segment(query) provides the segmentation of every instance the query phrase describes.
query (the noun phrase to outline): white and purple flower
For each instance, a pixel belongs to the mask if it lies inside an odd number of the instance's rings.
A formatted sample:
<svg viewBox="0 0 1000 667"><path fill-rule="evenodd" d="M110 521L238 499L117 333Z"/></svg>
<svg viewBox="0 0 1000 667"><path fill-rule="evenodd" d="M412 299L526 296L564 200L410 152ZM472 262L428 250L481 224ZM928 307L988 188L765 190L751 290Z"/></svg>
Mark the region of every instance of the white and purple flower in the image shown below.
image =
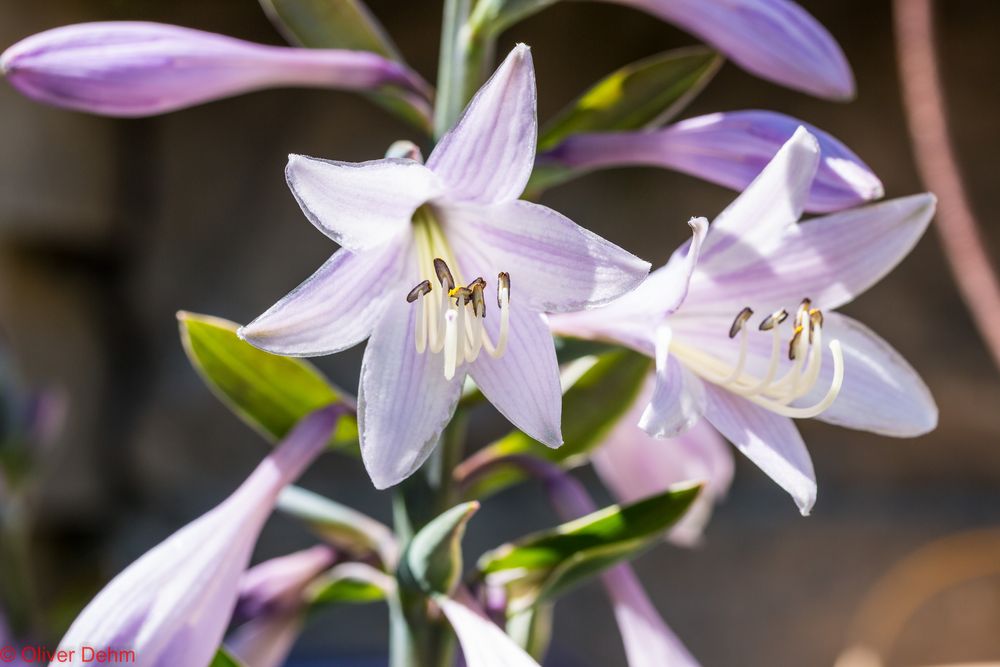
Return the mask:
<svg viewBox="0 0 1000 667"><path fill-rule="evenodd" d="M705 219L691 220L694 236L638 289L600 310L553 316L551 323L556 333L615 341L655 358L657 385L639 424L649 433L662 439L683 433L703 417L793 496L802 513L809 513L817 495L811 459L792 419L810 418L891 436L912 437L934 429L938 410L924 382L895 350L860 323L833 310L851 301L885 276L917 243L934 213L936 199L930 194L913 195L798 223L819 163L819 142L804 129L799 129L758 177L710 226Z"/></svg>
<svg viewBox="0 0 1000 667"><path fill-rule="evenodd" d="M245 340L265 350L282 355L317 356L345 350L370 337L362 366L358 405L362 458L377 488L389 487L408 477L426 460L455 409L466 374L516 427L550 447L561 445L561 394L554 345L543 314L578 310L607 303L640 284L650 265L546 207L518 200L533 169L537 125L534 74L529 48L519 44L474 98L454 128L444 136L424 165L415 159L390 158L357 164L291 156L287 170L288 183L309 220L342 247L312 277L239 332Z"/></svg>

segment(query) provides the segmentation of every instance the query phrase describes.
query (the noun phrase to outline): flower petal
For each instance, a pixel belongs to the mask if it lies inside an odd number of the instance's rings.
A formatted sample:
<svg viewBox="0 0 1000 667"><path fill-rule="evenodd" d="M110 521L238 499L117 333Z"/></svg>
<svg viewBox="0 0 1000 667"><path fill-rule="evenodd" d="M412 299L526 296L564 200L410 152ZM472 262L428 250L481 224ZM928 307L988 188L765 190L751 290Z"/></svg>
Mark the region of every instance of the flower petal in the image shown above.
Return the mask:
<svg viewBox="0 0 1000 667"><path fill-rule="evenodd" d="M304 622L304 612L298 610L283 612L253 619L237 628L226 642L226 646L235 657L239 658L243 667L281 667L286 664L289 655L301 632Z"/></svg>
<svg viewBox="0 0 1000 667"><path fill-rule="evenodd" d="M562 399L559 376L559 368L552 337L543 316L520 307L511 307L508 347L502 357L495 359L484 353L470 366L469 373L488 400L516 427L536 440L550 447L557 447L562 444L561 425ZM486 326L493 340L497 340L498 330L497 317L487 317Z"/></svg>
<svg viewBox="0 0 1000 667"><path fill-rule="evenodd" d="M537 133L535 77L530 49L525 44L518 44L496 71L471 100L457 124L441 139L428 159L427 166L439 175L448 187L449 195L463 200L487 203L515 200L522 193L533 168Z"/></svg>
<svg viewBox="0 0 1000 667"><path fill-rule="evenodd" d="M758 312L771 312L782 307L789 309L808 296L818 308L832 309L847 303L883 278L911 251L926 229L935 211L936 199L929 193L890 200L814 219L786 228L775 241L762 244L755 259L728 270L719 263L713 264L711 272L699 273L693 282L687 308L691 310L733 313L747 303Z"/></svg>
<svg viewBox="0 0 1000 667"><path fill-rule="evenodd" d="M659 439L674 437L686 431L700 420L706 406L704 387L704 383L692 374L675 358L669 354L669 349L672 333L668 326L662 325L656 332L656 381L653 396L640 417L639 427L648 434Z"/></svg>
<svg viewBox="0 0 1000 667"><path fill-rule="evenodd" d="M465 663L468 667L539 667L537 663L494 623L483 615L482 611L472 607L475 603L470 600L457 601L444 596L436 596L435 601L444 613L456 633L463 652Z"/></svg>
<svg viewBox="0 0 1000 667"><path fill-rule="evenodd" d="M783 232L800 219L818 164L820 151L818 141L801 126L750 185L713 221L702 247L699 272L709 275L749 264L780 241Z"/></svg>
<svg viewBox="0 0 1000 667"><path fill-rule="evenodd" d="M395 289L385 297L388 301L384 315L375 327L365 352L362 364L358 403L358 411L361 451L364 463L376 488L384 489L399 483L417 470L430 455L443 429L451 418L460 395L464 373L460 371L451 381L444 378L442 355L428 352L421 354L415 350L414 333L417 310L402 297L406 289L397 295Z"/></svg>
<svg viewBox="0 0 1000 667"><path fill-rule="evenodd" d="M938 410L930 391L915 370L890 345L861 323L840 313L827 313L824 317L823 334L825 340L839 340L844 354L844 378L841 391L833 405L819 415L817 419L849 428L863 430L894 437L913 437L925 434L937 427ZM830 384L833 366L829 350L825 350L820 376L814 391L798 403L802 405L813 404L820 400Z"/></svg>
<svg viewBox="0 0 1000 667"><path fill-rule="evenodd" d="M289 156L286 172L286 180L306 217L321 231L342 246L355 251L371 248L388 242L408 229L413 215L418 207L440 193L440 187L433 173L422 165L412 160L395 158L356 163L331 161L293 154Z"/></svg>
<svg viewBox="0 0 1000 667"><path fill-rule="evenodd" d="M402 265L399 261L404 250L399 242L391 242L380 247L359 253L340 249L309 278L261 315L238 331L240 337L255 346L275 354L290 356L321 356L336 353L354 346L369 336L386 302L373 293L373 286L395 281Z"/></svg>
<svg viewBox="0 0 1000 667"><path fill-rule="evenodd" d="M705 388L707 399L705 417L727 439L792 496L803 515L808 515L816 499L816 481L811 459L805 445L792 420L773 413L725 390L706 383Z"/></svg>
<svg viewBox="0 0 1000 667"><path fill-rule="evenodd" d="M602 582L612 602L615 616L625 649L628 667L695 667L699 664L664 621L644 590L633 569L628 564L612 567L602 575Z"/></svg>
<svg viewBox="0 0 1000 667"><path fill-rule="evenodd" d="M819 141L821 158L816 177L810 188L805 210L813 212L829 212L856 206L883 196L884 189L880 180L860 158L832 135L787 115L768 111L749 110L714 114L688 119L655 131L601 133L572 135L543 158L580 170L633 165L648 165L671 169L740 191L750 184L799 126L805 127Z"/></svg>
<svg viewBox="0 0 1000 667"><path fill-rule="evenodd" d="M620 3L635 7L678 25L716 47L743 68L763 78L821 97L843 100L854 96L854 76L843 52L833 37L815 18L791 0L614 0Z"/></svg>
<svg viewBox="0 0 1000 667"><path fill-rule="evenodd" d="M537 312L561 312L577 310L607 303L639 285L649 272L649 264L547 207L523 201L515 201L491 206L449 205L439 209L450 239L455 243L457 255L470 261L488 281L504 270L511 276L511 300Z"/></svg>

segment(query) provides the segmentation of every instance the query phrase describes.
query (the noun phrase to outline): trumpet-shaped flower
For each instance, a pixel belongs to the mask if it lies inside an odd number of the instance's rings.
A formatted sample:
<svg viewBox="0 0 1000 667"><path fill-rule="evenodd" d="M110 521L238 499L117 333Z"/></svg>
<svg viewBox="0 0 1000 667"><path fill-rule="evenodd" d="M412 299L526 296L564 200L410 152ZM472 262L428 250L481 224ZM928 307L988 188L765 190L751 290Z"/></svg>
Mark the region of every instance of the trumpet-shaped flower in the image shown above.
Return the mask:
<svg viewBox="0 0 1000 667"><path fill-rule="evenodd" d="M256 44L217 34L170 25L145 22L100 22L64 26L33 35L10 47L0 58L0 68L11 83L26 96L48 104L109 116L144 116L163 113L213 100L264 88L287 86L369 89L392 85L405 90L419 108L427 109L427 85L410 68L370 52L326 49L304 49Z"/></svg>
<svg viewBox="0 0 1000 667"><path fill-rule="evenodd" d="M609 302L638 285L648 272L648 264L546 207L518 200L532 171L536 137L535 83L529 48L519 44L475 96L454 128L443 137L424 166L418 160L391 158L358 164L291 156L287 171L289 185L310 222L342 246L312 277L239 332L246 341L276 354L314 356L342 351L370 337L363 360L358 401L361 448L365 465L378 489L394 485L415 471L426 460L453 412L467 373L486 396L516 427L549 446L561 445L561 397L554 345L542 313L577 310Z"/></svg>
<svg viewBox="0 0 1000 667"><path fill-rule="evenodd" d="M325 447L342 409L333 406L306 417L283 442L228 499L142 556L115 578L83 610L60 642L60 649L74 650L72 665L84 665L80 646L135 651L136 664L144 667L207 666L217 650L237 602L241 577L246 569L259 534L282 488L296 479Z"/></svg>
<svg viewBox="0 0 1000 667"><path fill-rule="evenodd" d="M620 503L627 504L660 493L681 482L700 481L704 487L686 513L668 532L670 542L684 546L693 546L698 543L711 515L714 504L722 500L728 491L734 472L733 455L717 431L704 420L699 421L686 432L665 440L655 439L636 425L653 395L654 383L650 377L633 405L618 421L605 437L603 443L592 455L591 460L598 475Z"/></svg>
<svg viewBox="0 0 1000 667"><path fill-rule="evenodd" d="M567 138L555 148L539 156L539 163L549 163L584 171L618 166L645 165L672 169L736 190L746 189L800 125L804 127L818 139L820 147L820 163L805 203L805 210L813 212L830 212L859 205L882 197L884 192L881 181L859 157L833 136L787 115L768 111L750 110L712 114L685 120L661 129L649 131L577 134Z"/></svg>
<svg viewBox="0 0 1000 667"><path fill-rule="evenodd" d="M743 68L765 79L821 97L846 100L854 95L854 81L850 66L840 47L827 30L803 8L790 0L608 0L641 10L681 27L711 44Z"/></svg>
<svg viewBox="0 0 1000 667"><path fill-rule="evenodd" d="M616 341L656 358L656 388L639 424L656 438L680 435L703 417L793 496L802 513L808 513L815 501L816 483L809 455L792 419L814 418L840 425L898 437L918 436L936 427L937 407L922 380L897 352L863 325L833 310L852 300L887 274L916 244L934 213L935 198L928 194L905 197L797 223L818 165L819 143L804 129L799 129L751 185L710 225L702 218L690 222L695 235L638 289L601 310L555 316L551 324L557 333Z"/></svg>

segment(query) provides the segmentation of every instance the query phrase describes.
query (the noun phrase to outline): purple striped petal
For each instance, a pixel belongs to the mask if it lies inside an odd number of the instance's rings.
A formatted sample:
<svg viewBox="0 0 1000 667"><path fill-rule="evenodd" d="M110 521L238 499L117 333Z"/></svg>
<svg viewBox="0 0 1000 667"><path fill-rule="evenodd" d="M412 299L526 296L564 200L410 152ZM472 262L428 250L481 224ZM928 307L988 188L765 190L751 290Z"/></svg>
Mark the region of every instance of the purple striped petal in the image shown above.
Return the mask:
<svg viewBox="0 0 1000 667"><path fill-rule="evenodd" d="M451 381L444 378L442 354L416 353L414 328L418 310L403 299L408 287L388 294L385 313L374 329L363 358L358 401L358 414L362 459L376 488L385 489L402 481L418 469L431 453L443 429L451 419L461 392L464 373L461 369Z"/></svg>
<svg viewBox="0 0 1000 667"><path fill-rule="evenodd" d="M639 427L652 437L660 439L675 437L685 432L701 419L706 404L704 383L687 370L676 358L669 354L672 333L668 325L663 325L656 331L655 353L656 367L654 392L639 421Z"/></svg>
<svg viewBox="0 0 1000 667"><path fill-rule="evenodd" d="M811 212L830 212L852 207L882 197L884 193L883 184L861 159L832 135L784 114L767 111L739 111L698 116L655 131L583 134L571 136L556 148L540 157L576 169L587 170L617 166L646 165L673 169L739 191L748 187L800 125L805 128L819 140L820 163L804 208Z"/></svg>
<svg viewBox="0 0 1000 667"><path fill-rule="evenodd" d="M687 312L715 312L733 314L746 304L763 314L783 307L789 310L805 297L811 298L816 307L831 310L849 302L886 276L912 249L923 234L934 214L937 199L929 193L890 200L818 218L799 224L789 222L784 230L772 229L773 238L755 246L756 252L748 252L726 265L718 261L703 273L696 273L686 307Z"/></svg>
<svg viewBox="0 0 1000 667"><path fill-rule="evenodd" d="M321 356L335 353L357 345L370 335L386 303L379 296L379 285L395 281L403 266L400 260L404 250L398 242L389 242L382 247L359 253L340 249L308 279L249 324L239 329L238 335L251 344L272 353L290 356Z"/></svg>
<svg viewBox="0 0 1000 667"><path fill-rule="evenodd" d="M463 200L487 203L512 201L521 195L533 169L537 134L535 77L530 50L525 44L518 44L492 76L475 95L457 124L440 141L428 159L427 165L438 174L448 186L450 196Z"/></svg>
<svg viewBox="0 0 1000 667"><path fill-rule="evenodd" d="M341 412L339 408L327 408L304 419L278 448L262 462L238 490L217 507L185 527L142 556L107 585L78 616L60 643L60 649L74 650L74 659L64 664L80 667L85 664L79 650L81 646L110 647L134 650L143 665L208 665L218 648L237 600L240 582L263 524L271 513L280 490L295 479L323 450Z"/></svg>
<svg viewBox="0 0 1000 667"><path fill-rule="evenodd" d="M482 612L471 598L467 595L460 601L438 595L435 600L452 626L458 638L467 667L539 667L537 662L533 659Z"/></svg>
<svg viewBox="0 0 1000 667"><path fill-rule="evenodd" d="M333 549L324 544L283 556L271 559L255 566L246 572L241 579L239 599L234 615L234 622L282 613L288 610L299 610L303 605L303 593L308 584L333 565L337 557Z"/></svg>
<svg viewBox="0 0 1000 667"><path fill-rule="evenodd" d="M648 273L649 264L547 207L523 201L514 201L491 206L451 205L440 209L449 236L455 243L458 256L473 258L473 263L488 281L502 271L511 274L511 300L538 312L561 312L577 310L607 303L639 285Z"/></svg>
<svg viewBox="0 0 1000 667"><path fill-rule="evenodd" d="M470 366L469 373L488 400L518 429L547 446L556 447L562 445L561 424L562 399L558 365L553 340L543 316L519 307L512 307L510 315L510 332L507 350L499 360L483 354ZM494 342L498 335L498 316L488 317L484 323Z"/></svg>
<svg viewBox="0 0 1000 667"><path fill-rule="evenodd" d="M816 499L816 480L810 456L796 427L791 419L773 413L725 390L706 383L705 388L707 399L705 418L741 452L791 495L803 515L808 515Z"/></svg>
<svg viewBox="0 0 1000 667"><path fill-rule="evenodd" d="M837 42L821 24L799 5L789 0L611 0L649 13L681 27L714 46L743 68L765 79L821 97L842 100L852 98L855 92L854 79L849 63Z"/></svg>
<svg viewBox="0 0 1000 667"><path fill-rule="evenodd" d="M844 379L840 393L832 406L815 418L849 428L868 431L892 437L915 437L928 433L937 426L938 410L930 391L915 370L890 345L861 323L839 313L826 313L824 317L823 334L825 339L840 341L844 357ZM819 379L813 392L797 403L808 406L817 402L830 384L833 366L830 352L826 349Z"/></svg>
<svg viewBox="0 0 1000 667"><path fill-rule="evenodd" d="M339 162L290 154L286 170L287 182L306 217L322 232L339 244L351 250L362 250L386 243L400 236L409 229L413 215L417 208L440 193L440 187L433 173L421 164L409 159L384 159L360 163Z"/></svg>
<svg viewBox="0 0 1000 667"><path fill-rule="evenodd" d="M10 82L24 94L44 103L110 116L145 116L163 113L225 97L269 87L298 86L352 89L371 89L393 84L414 92L414 101L424 104L427 88L420 77L403 65L364 51L304 49L260 45L220 35L171 25L142 22L102 22L65 26L31 36L9 48L0 58L0 67Z"/></svg>
<svg viewBox="0 0 1000 667"><path fill-rule="evenodd" d="M627 565L618 565L602 574L602 581L612 603L616 620L623 642L629 667L698 667L699 664L664 621L644 590L634 571Z"/></svg>

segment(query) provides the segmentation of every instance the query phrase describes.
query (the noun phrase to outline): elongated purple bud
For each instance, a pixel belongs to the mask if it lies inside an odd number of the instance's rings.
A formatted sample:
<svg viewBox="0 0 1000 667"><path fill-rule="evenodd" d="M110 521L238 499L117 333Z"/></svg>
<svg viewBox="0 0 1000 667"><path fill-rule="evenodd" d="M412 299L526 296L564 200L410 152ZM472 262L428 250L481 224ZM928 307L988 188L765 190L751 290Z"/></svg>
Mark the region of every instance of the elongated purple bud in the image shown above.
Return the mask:
<svg viewBox="0 0 1000 667"><path fill-rule="evenodd" d="M81 647L134 651L120 661L148 667L174 665L208 665L218 648L239 596L241 578L246 570L254 546L282 488L293 481L322 452L343 409L332 406L306 417L229 498L143 555L108 584L78 616L61 642L59 648L75 652L66 665L81 666L88 660Z"/></svg>
<svg viewBox="0 0 1000 667"><path fill-rule="evenodd" d="M99 22L64 26L31 36L9 48L0 58L0 68L12 84L25 95L44 103L103 115L133 117L155 115L238 94L271 87L319 87L366 91L393 84L411 92L415 98L426 99L428 86L408 67L373 53L361 51L292 48L256 44L221 35L171 25L146 22Z"/></svg>
<svg viewBox="0 0 1000 667"><path fill-rule="evenodd" d="M749 110L713 114L689 119L654 131L583 134L571 136L554 149L538 158L541 164L547 162L581 170L633 165L657 166L686 173L738 191L745 189L801 125L819 141L821 156L818 171L810 189L806 210L813 212L829 212L851 207L882 197L884 193L882 182L858 156L832 135L790 116L768 111Z"/></svg>

